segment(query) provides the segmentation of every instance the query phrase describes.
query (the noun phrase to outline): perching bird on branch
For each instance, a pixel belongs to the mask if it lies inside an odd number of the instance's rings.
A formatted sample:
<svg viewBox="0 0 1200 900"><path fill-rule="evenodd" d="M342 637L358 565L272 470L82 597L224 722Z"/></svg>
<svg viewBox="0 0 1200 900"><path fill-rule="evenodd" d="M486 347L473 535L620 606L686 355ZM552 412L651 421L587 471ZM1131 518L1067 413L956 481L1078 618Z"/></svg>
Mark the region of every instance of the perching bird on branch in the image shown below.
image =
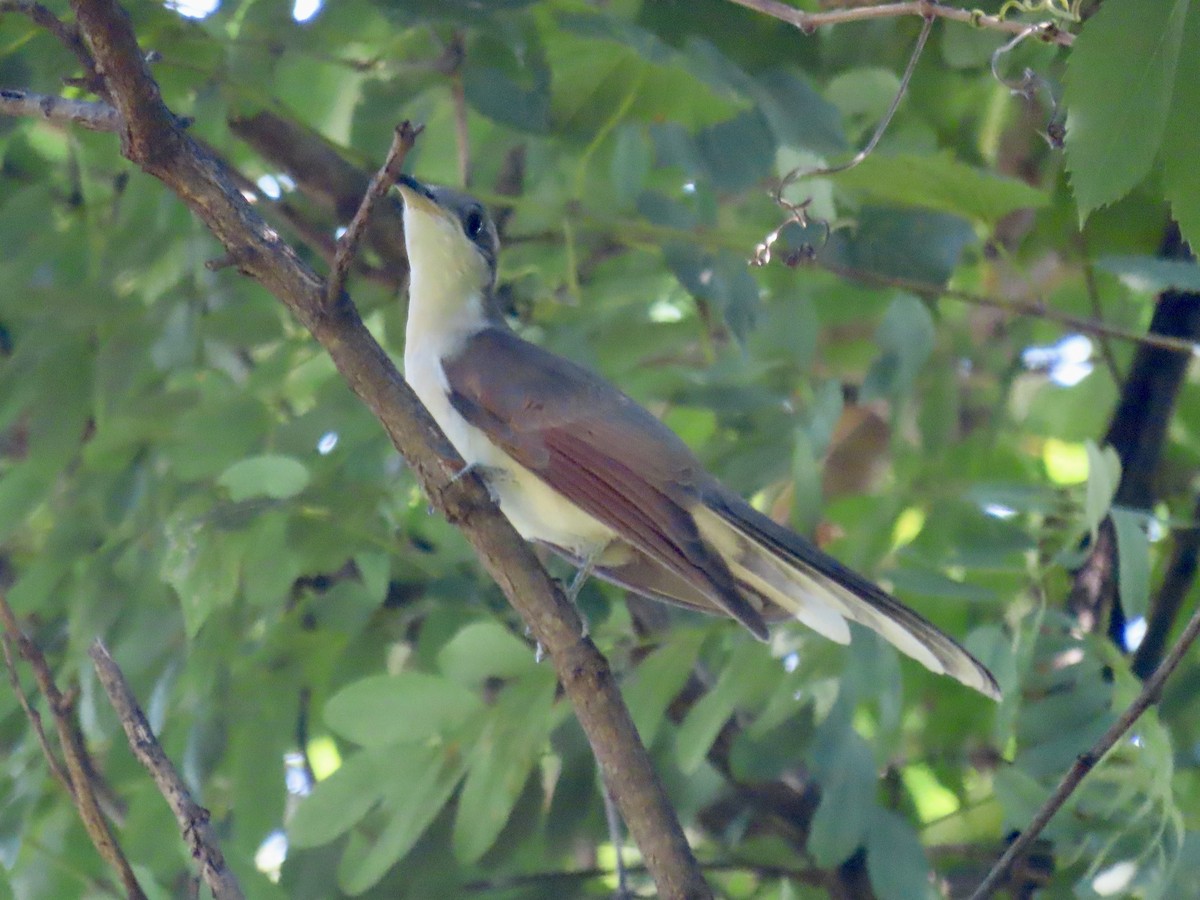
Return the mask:
<svg viewBox="0 0 1200 900"><path fill-rule="evenodd" d="M399 181L411 273L405 356L406 378L464 460L485 479L505 516L525 539L546 545L589 573L648 597L736 619L762 640L768 637L767 623L793 617L836 642L849 642L848 619L867 626L934 672L946 674L997 700L1000 688L989 671L959 644L916 613L803 538L760 513L710 475L684 443L650 413L604 379L517 336L494 303L498 245L497 232L484 207L471 196L402 176Z"/></svg>

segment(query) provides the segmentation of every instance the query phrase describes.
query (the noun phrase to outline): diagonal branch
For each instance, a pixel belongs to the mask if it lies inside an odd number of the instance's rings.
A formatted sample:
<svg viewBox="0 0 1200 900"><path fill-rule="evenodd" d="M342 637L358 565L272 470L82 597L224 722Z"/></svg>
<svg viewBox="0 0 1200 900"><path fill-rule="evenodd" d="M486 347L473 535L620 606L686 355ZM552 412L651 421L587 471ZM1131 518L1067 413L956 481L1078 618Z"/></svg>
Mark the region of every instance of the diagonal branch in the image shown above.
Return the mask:
<svg viewBox="0 0 1200 900"><path fill-rule="evenodd" d="M1182 355L1186 359L1200 354L1200 344L1189 338L1159 332L1153 328L1145 333L1119 327L1100 321L1067 313L1050 306L1041 298L1027 300L990 295L909 279L884 275L867 270L843 266L818 256L814 265L837 276L871 286L898 288L923 297L936 298L942 297L971 305L1000 309L1014 314L1039 318L1065 325L1084 333L1109 337Z"/></svg>
<svg viewBox="0 0 1200 900"><path fill-rule="evenodd" d="M1139 695L1105 733L1084 753L1080 754L1054 791L1035 815L1025 830L1012 842L981 884L971 896L971 900L986 900L998 888L1011 865L1021 854L1025 852L1088 774L1129 730L1151 705L1155 704L1161 696L1162 687L1200 634L1200 608L1194 614L1175 645L1151 678L1146 681Z"/></svg>
<svg viewBox="0 0 1200 900"><path fill-rule="evenodd" d="M128 15L112 0L73 0L76 16L125 124L121 148L128 158L169 186L205 223L239 267L283 302L324 347L349 385L374 412L428 494L433 505L463 531L491 575L549 653L616 800L663 898L706 898L712 896L637 733L605 659L582 633L578 613L492 502L477 477L452 478L463 464L367 329L344 294L335 304L325 304L325 284L262 220L243 198L221 165L186 135L165 105L140 53Z"/></svg>
<svg viewBox="0 0 1200 900"><path fill-rule="evenodd" d="M324 137L311 129L267 111L260 111L251 116L230 118L227 124L233 134L247 143L268 162L286 172L297 184L299 192L333 215L338 222L348 222L357 210L369 184L369 174L350 162ZM366 240L395 284L403 284L409 271L405 254L400 205L398 201L377 206L367 225ZM287 215L287 210L275 204L282 214Z"/></svg>
<svg viewBox="0 0 1200 900"><path fill-rule="evenodd" d="M11 686L21 708L30 723L51 773L57 782L64 788L74 801L74 789L69 776L52 750L39 712L34 709L21 685L14 658L12 645L15 641L7 630L0 637L0 646L2 650Z"/></svg>
<svg viewBox="0 0 1200 900"><path fill-rule="evenodd" d="M11 640L17 647L22 657L30 664L39 689L47 701L57 730L73 801L88 835L99 854L116 873L130 900L147 900L136 876L112 832L100 806L91 775L92 767L78 732L70 721L71 705L58 688L48 664L37 645L23 632L6 598L0 594L0 621L5 633L5 645ZM57 777L61 777L62 769L47 755L48 762ZM40 740L44 753L49 751L43 735ZM41 731L35 721L35 729Z"/></svg>
<svg viewBox="0 0 1200 900"><path fill-rule="evenodd" d="M731 2L795 26L805 34L810 34L820 27L887 18L918 16L928 19L941 18L985 29L1018 35L1029 28L1028 22L1012 21L992 15L986 15L977 10L956 8L928 0L918 0L856 7L809 13L777 0L729 0ZM1074 41L1074 35L1061 29L1050 20L1039 26L1043 41L1069 47Z"/></svg>
<svg viewBox="0 0 1200 900"><path fill-rule="evenodd" d="M240 900L244 896L235 876L226 864L213 829L210 824L208 811L196 803L174 766L161 747L123 674L102 642L96 639L89 650L98 678L118 716L134 755L151 774L160 792L171 808L192 854L199 864L202 878L216 900Z"/></svg>
<svg viewBox="0 0 1200 900"><path fill-rule="evenodd" d="M326 302L330 304L336 303L342 295L349 270L374 209L396 180L406 157L424 126L413 126L407 120L395 129L393 140L383 165L372 178L353 218L337 244L335 258L326 288Z"/></svg>

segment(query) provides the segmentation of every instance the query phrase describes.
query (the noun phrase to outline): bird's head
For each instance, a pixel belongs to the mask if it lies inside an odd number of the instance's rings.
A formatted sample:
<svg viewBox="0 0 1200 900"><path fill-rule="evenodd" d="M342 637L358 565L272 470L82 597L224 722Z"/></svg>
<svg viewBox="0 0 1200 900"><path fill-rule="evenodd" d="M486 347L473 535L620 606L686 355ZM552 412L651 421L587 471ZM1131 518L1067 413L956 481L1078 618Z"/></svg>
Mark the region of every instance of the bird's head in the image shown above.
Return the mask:
<svg viewBox="0 0 1200 900"><path fill-rule="evenodd" d="M473 298L487 299L495 284L498 243L496 228L482 203L470 196L446 187L425 185L404 174L398 179L397 186L404 200L405 239L411 271L412 293L434 297L442 304Z"/></svg>

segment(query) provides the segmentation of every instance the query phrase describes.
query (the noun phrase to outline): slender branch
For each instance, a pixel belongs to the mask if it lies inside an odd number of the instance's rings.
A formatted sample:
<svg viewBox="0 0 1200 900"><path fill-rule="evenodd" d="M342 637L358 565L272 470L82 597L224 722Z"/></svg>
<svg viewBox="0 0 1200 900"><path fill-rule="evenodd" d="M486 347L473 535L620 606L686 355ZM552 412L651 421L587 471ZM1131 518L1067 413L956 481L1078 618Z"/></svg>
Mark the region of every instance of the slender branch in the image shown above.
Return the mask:
<svg viewBox="0 0 1200 900"><path fill-rule="evenodd" d="M1095 538L1082 565L1072 573L1071 589L1065 605L1083 632L1091 633L1104 628L1110 620L1117 594L1117 570L1118 560L1115 528L1110 517L1106 517L1099 525Z"/></svg>
<svg viewBox="0 0 1200 900"><path fill-rule="evenodd" d="M707 898L712 896L628 713L607 662L589 639L583 637L578 612L539 564L533 552L500 513L477 477L454 478L464 464L366 328L346 295L326 304L326 286L257 214L234 185L220 164L191 140L165 106L142 58L127 14L112 0L72 0L77 18L126 124L121 148L127 157L171 188L202 220L244 271L282 301L325 348L349 385L376 415L435 506L465 534L489 572L551 658L624 817L663 898Z"/></svg>
<svg viewBox="0 0 1200 900"><path fill-rule="evenodd" d="M12 640L7 630L0 637L0 642L11 685L21 707L32 727L44 757L55 780L64 788L74 801L74 790L68 775L50 746L39 712L33 708L21 685L12 652Z"/></svg>
<svg viewBox="0 0 1200 900"><path fill-rule="evenodd" d="M184 839L200 867L201 876L216 900L240 900L244 896L235 876L225 863L216 835L210 824L208 811L195 802L179 774L161 747L123 674L102 642L97 638L88 649L98 678L119 718L134 756L151 774L160 792L174 813Z"/></svg>
<svg viewBox="0 0 1200 900"><path fill-rule="evenodd" d="M102 811L89 774L92 768L85 748L71 722L71 705L59 690L46 659L34 642L25 635L5 597L0 594L0 618L8 640L13 641L19 649L22 657L30 664L40 691L45 698L54 720L66 766L66 771L74 803L91 841L103 859L116 873L130 900L147 900L136 876L114 836Z"/></svg>
<svg viewBox="0 0 1200 900"><path fill-rule="evenodd" d="M228 121L229 129L269 162L286 172L295 182L300 193L331 213L340 223L352 218L369 186L370 173L347 161L342 152L317 132L267 111L261 111L247 118L232 118ZM395 202L378 205L368 224L366 237L393 285L403 285L408 273L408 263L405 255L401 203ZM277 207L286 215L286 207Z"/></svg>
<svg viewBox="0 0 1200 900"><path fill-rule="evenodd" d="M391 145L384 163L372 178L357 210L345 232L338 241L334 262L326 288L326 302L330 304L337 302L343 292L348 271L354 260L358 247L375 206L395 182L406 157L424 126L413 126L406 120L396 127Z"/></svg>
<svg viewBox="0 0 1200 900"><path fill-rule="evenodd" d="M839 164L803 170L799 168L794 169L784 176L775 193L777 203L784 204L782 193L784 189L802 178L817 177L824 177L845 172L858 166L873 152L892 121L907 90L918 62L922 54L932 29L933 17L926 17L896 91L890 104L884 115L878 123L868 143L849 160ZM770 239L766 247L769 252ZM774 235L778 236L778 228ZM797 214L794 207L793 215Z"/></svg>
<svg viewBox="0 0 1200 900"><path fill-rule="evenodd" d="M1081 253L1081 269L1094 320L1101 322L1104 318L1102 305L1095 273L1095 268L1092 263L1086 235L1082 231L1078 233L1077 240ZM1098 336L1102 358L1115 383L1120 384L1123 380L1111 342L1106 336Z"/></svg>
<svg viewBox="0 0 1200 900"><path fill-rule="evenodd" d="M306 244L332 268L336 257L338 244L332 233L313 221L303 212L287 200L271 198L265 195L256 183L226 161L213 147L197 139L197 144L215 159L219 159L231 178L245 196L255 198L251 200L261 209L270 211L263 216L273 219L277 217L301 241ZM402 272L398 278L391 267L382 268L371 265L361 258L356 258L355 270L368 280L394 291L403 284Z"/></svg>
<svg viewBox="0 0 1200 900"><path fill-rule="evenodd" d="M734 3L795 26L806 34L812 34L819 27L888 18L915 16L927 18L942 18L990 30L1018 34L1029 27L1027 23L1006 20L992 15L985 15L977 11L946 6L929 0L916 0L811 13L805 12L777 0L729 0ZM1074 35L1060 29L1054 22L1042 23L1042 40L1062 46L1072 46Z"/></svg>
<svg viewBox="0 0 1200 900"><path fill-rule="evenodd" d="M117 132L121 130L121 118L117 110L108 103L77 100L13 89L0 89L0 113L14 116L33 117L64 124L74 124L94 131Z"/></svg>
<svg viewBox="0 0 1200 900"><path fill-rule="evenodd" d="M972 305L994 308L1021 315L1036 317L1066 325L1082 332L1110 337L1194 356L1200 354L1200 345L1193 341L1153 332L1141 333L1056 310L1040 299L1030 301L993 296L846 267L818 257L815 264L826 271L844 278L875 286L897 288L931 298L943 297Z"/></svg>
<svg viewBox="0 0 1200 900"><path fill-rule="evenodd" d="M1192 644L1200 634L1200 608L1191 618L1178 641L1133 702L1089 750L1080 755L1054 791L1035 815L1029 825L1009 846L971 897L971 900L987 900L1000 885L1010 866L1034 841L1087 775L1126 733L1149 707L1158 701L1163 685L1175 670Z"/></svg>
<svg viewBox="0 0 1200 900"><path fill-rule="evenodd" d="M1200 525L1193 524L1176 530L1173 535L1173 549L1162 580L1147 615L1147 631L1135 653L1131 667L1135 675L1143 679L1150 676L1159 664L1171 630L1182 607L1195 582L1200 554ZM1193 522L1200 520L1200 497L1198 497L1193 512Z"/></svg>

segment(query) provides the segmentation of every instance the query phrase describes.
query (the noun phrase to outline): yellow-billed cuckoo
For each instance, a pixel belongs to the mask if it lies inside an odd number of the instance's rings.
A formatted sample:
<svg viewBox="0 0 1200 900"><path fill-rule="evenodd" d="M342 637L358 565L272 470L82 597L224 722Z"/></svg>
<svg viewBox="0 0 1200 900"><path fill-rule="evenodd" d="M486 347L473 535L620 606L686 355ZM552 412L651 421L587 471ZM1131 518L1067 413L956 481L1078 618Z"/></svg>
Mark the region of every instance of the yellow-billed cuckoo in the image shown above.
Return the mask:
<svg viewBox="0 0 1200 900"><path fill-rule="evenodd" d="M518 337L494 305L498 239L494 225L478 200L447 188L426 186L404 175L399 180L411 277L404 361L407 380L469 466L482 474L506 517L524 538L547 546L601 578L651 598L734 618L763 640L768 634L766 622L794 617L835 642L849 642L848 619L871 628L934 672L944 673L993 698L1001 696L995 678L971 654L922 617L803 538L760 513L710 475L684 443L650 413L599 376Z"/></svg>

